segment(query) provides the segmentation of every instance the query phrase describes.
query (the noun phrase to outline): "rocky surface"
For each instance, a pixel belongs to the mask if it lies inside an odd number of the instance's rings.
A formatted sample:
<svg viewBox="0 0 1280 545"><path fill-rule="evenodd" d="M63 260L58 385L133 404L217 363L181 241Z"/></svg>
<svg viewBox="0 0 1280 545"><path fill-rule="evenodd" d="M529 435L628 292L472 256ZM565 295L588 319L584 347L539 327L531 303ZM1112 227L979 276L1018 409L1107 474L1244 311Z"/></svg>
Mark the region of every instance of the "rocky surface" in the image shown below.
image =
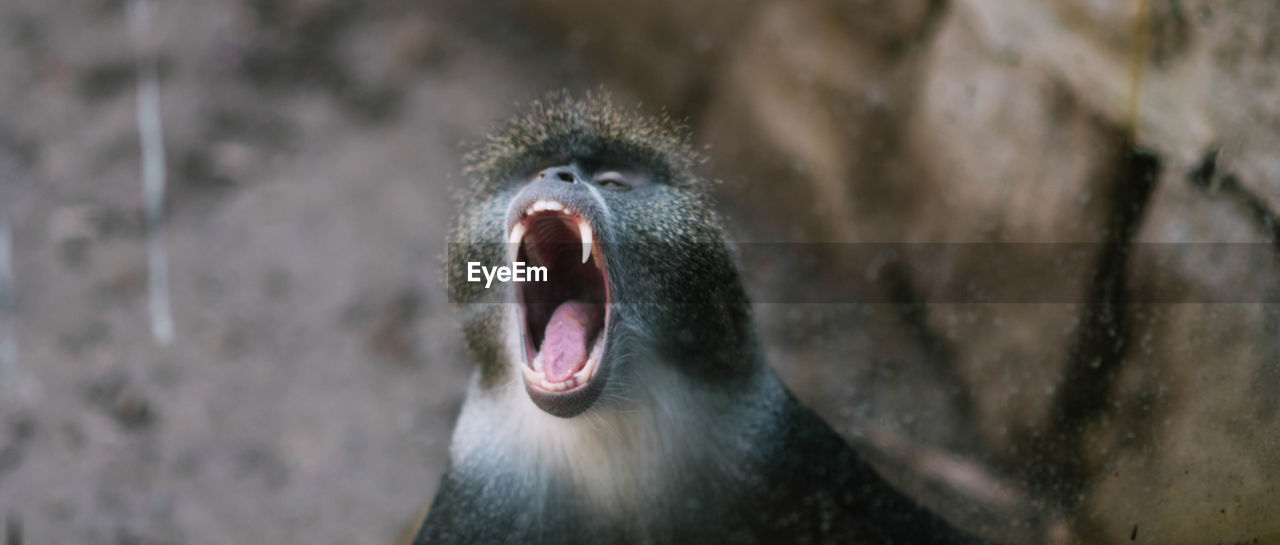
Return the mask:
<svg viewBox="0 0 1280 545"><path fill-rule="evenodd" d="M13 229L18 360L0 400L0 518L19 521L27 543L390 543L431 495L445 460L449 434L469 371L439 276L460 140L475 137L519 101L570 78L533 54L519 60L491 50L481 37L449 28L455 18L408 6L362 11L342 2L156 3L155 21L170 188L166 241L170 254L176 340L166 348L150 338L132 49L123 2L8 2L0 10L5 38L2 93L6 115L0 126L3 218Z"/></svg>
<svg viewBox="0 0 1280 545"><path fill-rule="evenodd" d="M989 256L977 250L927 253L868 265L837 246L810 246L821 267L777 259L746 271L770 357L785 380L898 483L960 525L1008 543L1268 543L1278 540L1280 387L1280 70L1280 10L1270 3L939 0L595 2L575 0L498 1L486 6L393 1L371 7L335 0L157 3L155 30L171 184L166 240L171 256L177 341L162 348L149 335L134 88L134 53L123 1L11 2L0 8L0 105L0 218L13 229L18 361L0 376L0 516L19 522L32 543L386 543L403 530L434 489L467 372L438 272L460 142L549 88L607 86L622 97L687 118L714 160L707 166L736 241L1003 243L1014 258L1063 251L1060 267L997 272L1025 298L997 304L967 300L972 285L991 282ZM812 287L864 294L868 304L787 304Z"/></svg>
<svg viewBox="0 0 1280 545"><path fill-rule="evenodd" d="M699 66L683 94L653 92L687 109L705 141L716 149L715 173L731 181L719 190L746 240L1011 243L1071 243L1068 266L1012 274L1009 283L1055 291L1056 303L928 304L929 297L956 295L988 273L983 252L960 252L886 268L878 275L833 257L827 271L789 271L787 278L815 278L833 289L862 283L871 300L915 303L902 306L866 305L856 310L787 308L763 314L768 331L809 331L779 356L800 362L782 373L855 441L882 427L976 460L1030 511L1008 508L986 533L1016 542L1239 543L1280 539L1273 512L1280 460L1274 449L1277 320L1280 188L1274 153L1280 132L1275 6L1265 2L1004 2L1000 1L826 2L752 2L731 32L713 31L718 54ZM603 38L595 52L597 65L642 87L676 64L630 58L639 53ZM554 27L609 37L612 26L556 4ZM694 36L704 28L685 2L679 10L655 7L648 19L670 14L661 24ZM908 488L927 491L928 472L916 467L903 481ZM963 524L983 519L943 506ZM915 403L899 403L906 385L915 385ZM785 280L768 284L764 291L789 289ZM718 12L714 2L697 2L705 12ZM941 282L960 291L930 291ZM944 503L945 492L921 497Z"/></svg>

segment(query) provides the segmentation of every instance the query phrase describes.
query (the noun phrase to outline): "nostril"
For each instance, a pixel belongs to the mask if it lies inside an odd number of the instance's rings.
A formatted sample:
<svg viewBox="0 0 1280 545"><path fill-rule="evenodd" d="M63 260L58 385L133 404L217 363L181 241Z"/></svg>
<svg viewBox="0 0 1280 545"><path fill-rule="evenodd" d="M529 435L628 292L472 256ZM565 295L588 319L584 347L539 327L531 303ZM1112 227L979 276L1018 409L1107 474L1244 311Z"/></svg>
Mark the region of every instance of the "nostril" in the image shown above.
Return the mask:
<svg viewBox="0 0 1280 545"><path fill-rule="evenodd" d="M574 166L560 166L546 169L539 172L538 177L540 179L556 180L571 184L576 183L582 179L580 172Z"/></svg>

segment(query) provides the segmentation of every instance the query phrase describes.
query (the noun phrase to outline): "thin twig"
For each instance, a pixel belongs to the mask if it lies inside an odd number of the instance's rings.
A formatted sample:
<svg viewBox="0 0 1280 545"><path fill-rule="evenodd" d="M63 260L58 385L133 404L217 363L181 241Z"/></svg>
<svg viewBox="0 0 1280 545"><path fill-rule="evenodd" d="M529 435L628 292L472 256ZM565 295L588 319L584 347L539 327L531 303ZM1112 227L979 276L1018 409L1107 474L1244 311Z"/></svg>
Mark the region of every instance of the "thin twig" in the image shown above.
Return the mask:
<svg viewBox="0 0 1280 545"><path fill-rule="evenodd" d="M137 49L137 122L141 147L143 167L142 171L147 232L148 275L148 306L153 338L161 345L168 345L174 337L174 326L171 313L167 247L164 234L165 166L165 153L159 101L159 87L154 48L150 38L151 8L149 0L133 0L129 5L130 26Z"/></svg>

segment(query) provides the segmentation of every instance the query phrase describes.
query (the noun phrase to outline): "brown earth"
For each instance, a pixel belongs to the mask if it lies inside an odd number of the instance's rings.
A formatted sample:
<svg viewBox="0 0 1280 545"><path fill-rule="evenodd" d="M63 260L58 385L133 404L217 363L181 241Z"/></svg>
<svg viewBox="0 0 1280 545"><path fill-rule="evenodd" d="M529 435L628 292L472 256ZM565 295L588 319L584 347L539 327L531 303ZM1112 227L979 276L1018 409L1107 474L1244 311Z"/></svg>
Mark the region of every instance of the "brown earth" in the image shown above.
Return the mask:
<svg viewBox="0 0 1280 545"><path fill-rule="evenodd" d="M1000 271L1030 294L1053 286L1070 301L972 302L964 289L991 274L983 254L961 251L866 268L834 250L817 268L794 262L745 269L769 355L786 382L895 481L960 525L1007 543L1280 543L1280 411L1280 166L1275 155L1280 133L1280 9L1269 3L934 0L594 2L577 0L360 4L338 0L156 1L154 25L170 183L165 241L171 263L176 342L162 347L150 335L133 48L124 1L15 0L0 6L0 221L12 229L16 360L0 363L0 513L32 543L388 543L403 531L435 489L468 372L439 272L458 168L458 145L546 90L606 86L622 99L687 118L714 158L708 168L736 241L1078 243L1068 265L1045 271ZM869 304L783 304L813 286L869 294ZM1243 243L1215 254L1189 242Z"/></svg>

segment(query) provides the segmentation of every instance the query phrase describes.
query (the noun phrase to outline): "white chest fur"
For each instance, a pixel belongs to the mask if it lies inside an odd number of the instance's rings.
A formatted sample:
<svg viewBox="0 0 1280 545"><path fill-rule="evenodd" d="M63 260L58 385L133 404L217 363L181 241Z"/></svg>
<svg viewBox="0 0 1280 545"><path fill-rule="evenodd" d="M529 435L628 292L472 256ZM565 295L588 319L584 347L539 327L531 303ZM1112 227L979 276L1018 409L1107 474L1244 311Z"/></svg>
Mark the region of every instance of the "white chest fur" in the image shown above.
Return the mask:
<svg viewBox="0 0 1280 545"><path fill-rule="evenodd" d="M473 383L458 422L451 449L452 463L467 474L515 476L528 487L535 511L551 486L581 494L586 505L619 515L649 511L645 508L664 498L671 487L691 478L724 481L749 478L755 472L754 459L760 435L771 433L768 397L785 395L769 371L761 371L748 393L733 396L701 389L666 363L629 361L609 378L614 383L591 409L568 420L547 414L532 403L519 379L488 392Z"/></svg>

